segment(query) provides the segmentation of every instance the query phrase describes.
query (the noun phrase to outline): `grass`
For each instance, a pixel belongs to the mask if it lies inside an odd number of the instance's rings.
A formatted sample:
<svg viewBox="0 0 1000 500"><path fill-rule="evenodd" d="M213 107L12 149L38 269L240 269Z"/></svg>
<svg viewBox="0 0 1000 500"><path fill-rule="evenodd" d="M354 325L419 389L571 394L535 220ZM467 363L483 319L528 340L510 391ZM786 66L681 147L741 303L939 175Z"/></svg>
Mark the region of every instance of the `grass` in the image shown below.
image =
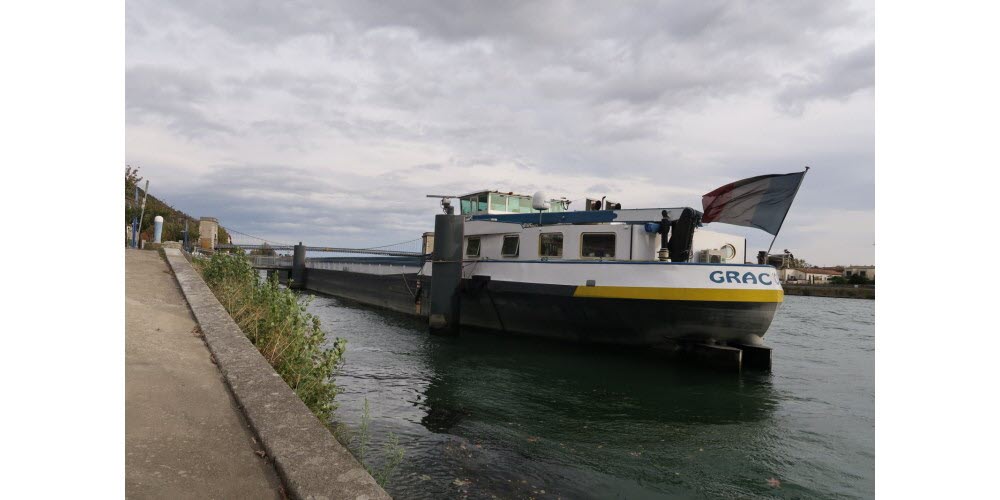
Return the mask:
<svg viewBox="0 0 1000 500"><path fill-rule="evenodd" d="M346 342L338 337L330 347L325 346L326 338L320 327L320 319L305 311L309 301L288 289L279 285L276 279L262 280L246 258L237 255L215 254L209 259L195 259L195 265L220 302L249 339L283 379L322 422L328 423L335 409L335 397L340 391L332 379L342 363Z"/></svg>
<svg viewBox="0 0 1000 500"><path fill-rule="evenodd" d="M334 398L340 391L331 379L341 366L346 346L345 339L337 338L331 347L324 347L325 336L320 327L320 319L305 311L309 300L278 284L277 279L261 280L247 259L240 255L216 253L209 259L193 259L193 263L221 303L245 334L285 381L321 421L331 429L338 440L350 449L381 487L385 487L405 455L395 434L390 432L382 451L382 467L376 468L370 463L371 417L368 399L364 400L362 419L357 429L352 430L344 424L332 426L330 420L335 409Z"/></svg>

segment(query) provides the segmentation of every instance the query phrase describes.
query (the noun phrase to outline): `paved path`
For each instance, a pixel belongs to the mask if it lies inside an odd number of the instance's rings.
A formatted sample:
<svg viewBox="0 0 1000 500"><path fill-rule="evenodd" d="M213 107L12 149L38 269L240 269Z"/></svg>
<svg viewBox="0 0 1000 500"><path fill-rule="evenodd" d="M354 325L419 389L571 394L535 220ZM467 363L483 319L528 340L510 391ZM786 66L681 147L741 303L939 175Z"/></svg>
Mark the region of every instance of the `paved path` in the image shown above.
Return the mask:
<svg viewBox="0 0 1000 500"><path fill-rule="evenodd" d="M126 250L126 306L125 407L126 497L134 498L281 498L279 482L272 467L254 452L259 449L232 398L202 339L194 333L196 323L175 279L158 253L153 251Z"/></svg>

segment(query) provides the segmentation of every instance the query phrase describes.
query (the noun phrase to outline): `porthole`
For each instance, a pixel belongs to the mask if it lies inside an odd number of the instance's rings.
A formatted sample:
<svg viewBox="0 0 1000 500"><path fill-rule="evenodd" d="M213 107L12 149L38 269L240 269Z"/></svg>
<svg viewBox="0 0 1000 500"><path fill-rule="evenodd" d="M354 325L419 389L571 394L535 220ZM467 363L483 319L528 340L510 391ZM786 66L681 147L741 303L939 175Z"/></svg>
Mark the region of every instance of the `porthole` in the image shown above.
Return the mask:
<svg viewBox="0 0 1000 500"><path fill-rule="evenodd" d="M720 248L722 255L723 259L728 260L732 260L736 255L736 250L733 244L726 244Z"/></svg>

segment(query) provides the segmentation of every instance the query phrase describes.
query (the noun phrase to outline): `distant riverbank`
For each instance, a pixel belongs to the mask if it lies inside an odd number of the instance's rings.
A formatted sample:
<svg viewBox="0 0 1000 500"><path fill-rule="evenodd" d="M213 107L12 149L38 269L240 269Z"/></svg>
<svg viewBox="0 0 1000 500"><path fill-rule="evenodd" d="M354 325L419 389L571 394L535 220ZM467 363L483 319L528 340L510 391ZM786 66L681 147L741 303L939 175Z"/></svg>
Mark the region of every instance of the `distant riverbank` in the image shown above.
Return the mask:
<svg viewBox="0 0 1000 500"><path fill-rule="evenodd" d="M785 295L812 296L843 298L875 299L875 289L873 285L845 285L841 286L829 285L783 284L784 291Z"/></svg>

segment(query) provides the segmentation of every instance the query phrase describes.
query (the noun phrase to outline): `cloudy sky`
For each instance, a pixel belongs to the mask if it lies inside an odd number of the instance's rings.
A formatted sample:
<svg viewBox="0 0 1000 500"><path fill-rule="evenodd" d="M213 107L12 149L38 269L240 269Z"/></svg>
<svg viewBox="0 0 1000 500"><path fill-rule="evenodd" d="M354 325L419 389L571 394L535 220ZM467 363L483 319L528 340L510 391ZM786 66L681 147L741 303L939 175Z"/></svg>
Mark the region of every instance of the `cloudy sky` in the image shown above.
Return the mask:
<svg viewBox="0 0 1000 500"><path fill-rule="evenodd" d="M414 238L431 228L439 206L425 194L455 194L490 188L573 199L606 195L627 207L701 206L701 195L725 183L755 175L793 172L812 166L776 244L817 265L874 263L874 13L870 3L788 1L784 2L634 2L628 8L613 2L439 2L129 0L126 4L126 160L151 181L151 191L190 214L216 216L224 226L277 241L346 246L378 245ZM770 244L769 234L713 223L708 228L745 234L753 252Z"/></svg>

